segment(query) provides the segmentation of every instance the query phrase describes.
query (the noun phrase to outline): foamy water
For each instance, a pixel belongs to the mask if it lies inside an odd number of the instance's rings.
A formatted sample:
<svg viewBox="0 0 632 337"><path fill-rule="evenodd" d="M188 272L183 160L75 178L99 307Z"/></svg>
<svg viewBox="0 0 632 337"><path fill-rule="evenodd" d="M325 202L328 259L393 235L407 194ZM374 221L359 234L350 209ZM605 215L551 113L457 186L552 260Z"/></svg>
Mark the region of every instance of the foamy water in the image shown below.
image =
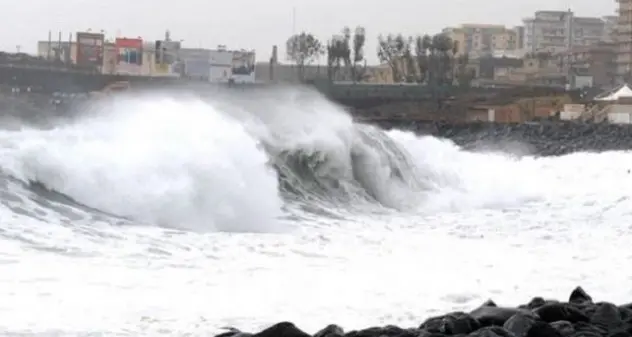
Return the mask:
<svg viewBox="0 0 632 337"><path fill-rule="evenodd" d="M215 334L222 325L254 330L282 320L290 320L312 333L333 321L349 329L385 324L417 325L426 317L443 311L473 308L488 298L504 304L525 303L531 296L564 297L579 283L598 300L629 301L632 291L620 285L630 283L632 252L628 247L632 217L632 154L626 152L582 153L550 158L518 157L509 154L464 152L449 141L392 130L385 135L409 156L415 172L396 172L405 178L400 180L381 152L354 137L352 121L334 106L317 97L283 99L268 99L257 106L257 116L251 107L175 99L120 101L87 118L46 131L29 129L0 132L0 166L5 174L0 186L0 334L157 336L203 336ZM278 150L299 150L328 159L313 169L320 174L341 179L338 187L350 193L356 190L346 183L359 176L386 203L399 203L401 208L361 202L362 207L340 204L312 213L285 201L265 146ZM22 183L35 180L56 193L29 188ZM361 154L362 166L349 159L349 153ZM318 205L319 198L301 202ZM413 173L420 185L409 181Z"/></svg>

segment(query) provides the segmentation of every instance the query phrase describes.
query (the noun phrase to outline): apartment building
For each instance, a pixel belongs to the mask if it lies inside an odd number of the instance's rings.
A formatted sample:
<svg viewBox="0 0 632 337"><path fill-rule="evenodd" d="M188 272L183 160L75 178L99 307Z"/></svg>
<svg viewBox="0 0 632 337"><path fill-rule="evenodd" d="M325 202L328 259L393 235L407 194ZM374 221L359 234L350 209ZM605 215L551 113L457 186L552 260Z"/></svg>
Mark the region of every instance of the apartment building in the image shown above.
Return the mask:
<svg viewBox="0 0 632 337"><path fill-rule="evenodd" d="M616 36L615 40L617 45L617 57L616 61L617 65L617 77L622 81L629 81L632 70L632 0L616 0L618 3L618 20L616 30Z"/></svg>
<svg viewBox="0 0 632 337"><path fill-rule="evenodd" d="M610 15L612 16L606 16L602 17L602 18L604 22L604 27L603 42L608 42L606 43L614 42L616 37L616 32L618 20L618 16L614 15Z"/></svg>
<svg viewBox="0 0 632 337"><path fill-rule="evenodd" d="M576 17L572 11L536 11L533 17L527 18L523 20L524 26L524 45L526 50L533 53L542 52L559 53L575 46L588 46L599 42L603 40L605 28L606 24L602 18L594 17Z"/></svg>
<svg viewBox="0 0 632 337"><path fill-rule="evenodd" d="M449 36L456 42L457 48L457 53L462 54L467 54L474 57L485 55L490 55L497 51L516 50L518 41L516 30L506 28L504 25L481 24L464 24L458 27L450 27L443 29L443 32Z"/></svg>

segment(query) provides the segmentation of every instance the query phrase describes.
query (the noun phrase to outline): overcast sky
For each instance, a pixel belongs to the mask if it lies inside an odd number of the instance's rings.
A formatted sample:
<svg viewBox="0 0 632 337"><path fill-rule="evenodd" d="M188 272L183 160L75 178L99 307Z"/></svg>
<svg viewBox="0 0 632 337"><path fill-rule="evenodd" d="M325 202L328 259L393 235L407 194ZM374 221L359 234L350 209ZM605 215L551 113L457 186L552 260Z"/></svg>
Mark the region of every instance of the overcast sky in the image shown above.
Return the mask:
<svg viewBox="0 0 632 337"><path fill-rule="evenodd" d="M615 0L596 1L586 0L483 0L479 2L471 0L443 0L439 1L401 0L378 1L362 0L250 0L228 1L222 0L38 0L1 0L4 5L0 10L0 49L14 52L19 44L22 51L32 53L36 52L36 41L47 39L49 29L54 31L53 37L61 30L66 40L69 33L90 28L94 31L104 30L109 37L141 37L147 41L162 38L166 29L171 30L173 39L184 39L184 46L213 48L219 44L225 44L230 48L256 49L258 62L269 59L272 44L278 44L281 49L293 30L293 12L295 12L295 28L297 32L304 30L312 32L323 41L346 25L352 27L359 25L365 26L368 34L367 53L369 60L375 62L376 39L379 34L396 33L414 34L436 33L446 26L454 26L463 23L486 23L513 26L521 24L521 19L532 15L535 10L562 10L571 9L579 16L593 16L614 15ZM280 60L285 60L284 55L280 55Z"/></svg>

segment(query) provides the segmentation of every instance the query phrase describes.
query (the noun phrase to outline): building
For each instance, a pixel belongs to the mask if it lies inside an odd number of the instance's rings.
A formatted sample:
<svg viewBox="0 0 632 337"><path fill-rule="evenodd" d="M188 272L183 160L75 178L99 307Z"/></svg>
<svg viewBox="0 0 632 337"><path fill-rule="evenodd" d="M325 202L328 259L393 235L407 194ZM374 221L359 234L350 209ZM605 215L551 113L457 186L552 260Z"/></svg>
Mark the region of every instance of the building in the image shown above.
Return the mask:
<svg viewBox="0 0 632 337"><path fill-rule="evenodd" d="M515 50L518 42L517 35L515 30L506 28L504 25L478 24L464 24L458 27L450 27L443 29L443 33L448 35L457 44L457 54L467 54L474 57L484 55L488 55L496 51Z"/></svg>
<svg viewBox="0 0 632 337"><path fill-rule="evenodd" d="M223 46L219 45L217 49L191 48L180 48L178 54L178 58L183 64L183 75L187 77L205 81L216 82L255 83L255 52L242 50L228 50Z"/></svg>
<svg viewBox="0 0 632 337"><path fill-rule="evenodd" d="M582 87L587 86L592 87L609 88L615 86L616 72L617 69L616 64L616 47L614 43L603 42L589 46L577 46L570 49L570 50L559 55L563 68L567 70L571 79L571 86L576 87ZM589 81L584 84L578 82L579 79L585 79Z"/></svg>
<svg viewBox="0 0 632 337"><path fill-rule="evenodd" d="M605 42L615 42L618 17L614 15L610 15L612 16L605 16L601 18L604 22L604 29L602 41Z"/></svg>
<svg viewBox="0 0 632 337"><path fill-rule="evenodd" d="M552 58L540 58L535 57L522 59L522 66L516 68L515 64L500 65L496 65L493 70L493 80L498 84L524 84L541 85L557 87L564 87L567 82L565 73L557 60Z"/></svg>
<svg viewBox="0 0 632 337"><path fill-rule="evenodd" d="M515 31L516 37L516 49L522 51L525 47L524 43L525 27L523 26L517 26L512 29Z"/></svg>
<svg viewBox="0 0 632 337"><path fill-rule="evenodd" d="M542 52L553 53L557 53L565 51L574 46L589 45L602 41L604 35L605 23L602 18L592 17L576 17L572 11L536 11L533 17L524 19L524 45L526 50L532 53L538 53Z"/></svg>
<svg viewBox="0 0 632 337"><path fill-rule="evenodd" d="M617 48L617 76L619 80L625 82L630 81L632 72L632 0L617 0L619 4L618 7L618 23L615 31Z"/></svg>

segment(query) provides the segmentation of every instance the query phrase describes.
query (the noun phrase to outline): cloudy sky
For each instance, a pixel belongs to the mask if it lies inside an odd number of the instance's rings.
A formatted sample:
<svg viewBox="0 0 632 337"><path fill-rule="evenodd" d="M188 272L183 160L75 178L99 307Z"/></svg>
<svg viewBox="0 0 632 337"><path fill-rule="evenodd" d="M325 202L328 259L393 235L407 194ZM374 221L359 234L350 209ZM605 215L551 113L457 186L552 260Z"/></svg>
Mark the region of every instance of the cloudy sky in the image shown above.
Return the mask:
<svg viewBox="0 0 632 337"><path fill-rule="evenodd" d="M89 29L104 30L109 37L142 37L148 41L162 38L166 29L171 30L173 39L183 39L186 46L211 48L223 43L230 48L256 49L258 62L269 59L272 44L278 44L280 49L293 31L308 31L325 40L346 25L352 27L359 25L366 27L368 36L367 55L370 61L375 61L376 38L381 33L404 33L408 35L439 32L441 28L465 23L491 23L512 26L520 24L522 18L532 15L534 11L543 9L554 10L572 9L579 16L601 16L614 14L615 0L596 1L584 0L445 0L438 1L418 0L391 0L387 1L355 0L177 0L173 1L159 0L12 0L1 0L4 5L0 11L0 50L15 51L18 44L23 52L36 52L36 41L47 39L48 31L62 31L65 40L70 32ZM296 12L294 25L292 12Z"/></svg>

